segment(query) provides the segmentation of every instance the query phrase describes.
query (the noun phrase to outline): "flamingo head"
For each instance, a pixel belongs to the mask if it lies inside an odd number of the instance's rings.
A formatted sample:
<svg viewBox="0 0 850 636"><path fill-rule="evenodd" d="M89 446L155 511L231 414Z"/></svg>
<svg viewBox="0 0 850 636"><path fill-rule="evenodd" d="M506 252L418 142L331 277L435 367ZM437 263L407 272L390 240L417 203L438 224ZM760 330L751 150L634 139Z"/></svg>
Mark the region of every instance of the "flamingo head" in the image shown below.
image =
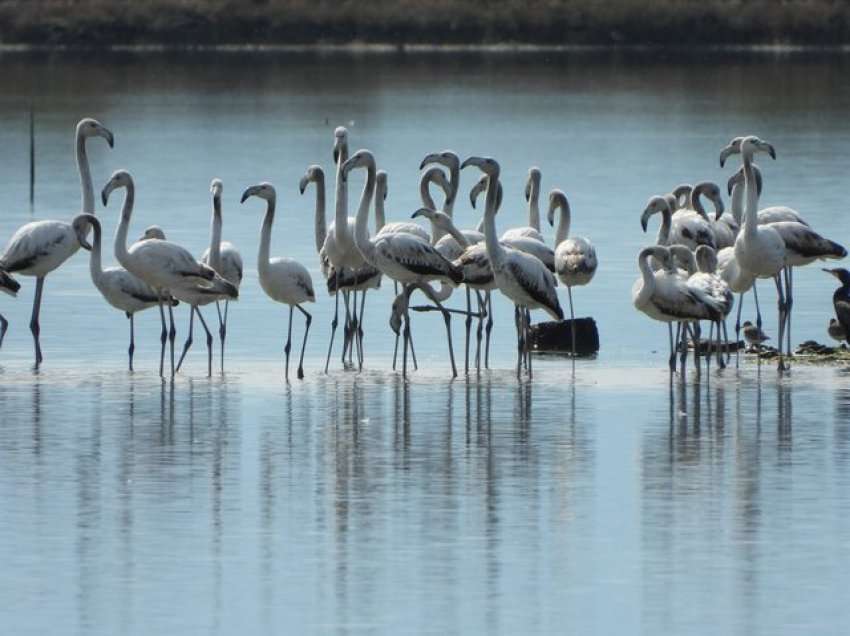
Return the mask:
<svg viewBox="0 0 850 636"><path fill-rule="evenodd" d="M438 164L444 166L450 171L455 171L460 169L460 160L458 155L452 150L445 150L439 153L433 153L426 155L420 164L420 171L430 164Z"/></svg>
<svg viewBox="0 0 850 636"><path fill-rule="evenodd" d="M348 151L348 130L344 127L340 126L335 129L334 135L333 159L335 164L339 163L340 157L342 157L344 161L347 157Z"/></svg>
<svg viewBox="0 0 850 636"><path fill-rule="evenodd" d="M87 238L90 229L94 227L96 232L100 232L100 226L99 222L95 216L90 214L79 214L72 222L72 227L76 238L80 246L87 251L91 251L92 247Z"/></svg>
<svg viewBox="0 0 850 636"><path fill-rule="evenodd" d="M113 174L102 190L101 196L104 207L108 204L109 195L115 190L121 188L127 188L132 187L133 183L131 175L125 170L116 170Z"/></svg>
<svg viewBox="0 0 850 636"><path fill-rule="evenodd" d="M363 149L356 152L342 165L341 172L342 178L345 182L350 171L356 168L370 168L374 170L375 166L375 160L373 154L368 150Z"/></svg>
<svg viewBox="0 0 850 636"><path fill-rule="evenodd" d="M95 119L91 118L84 118L78 122L76 131L78 138L86 139L92 137L101 137L106 140L110 148L114 147L114 136L112 132Z"/></svg>
<svg viewBox="0 0 850 636"><path fill-rule="evenodd" d="M472 156L463 161L461 165L461 169L471 166L477 167L487 176L498 178L500 173L500 167L497 161L491 157L486 157Z"/></svg>
<svg viewBox="0 0 850 636"><path fill-rule="evenodd" d="M568 213L569 213L569 203L564 192L558 189L554 189L550 192L549 199L549 203L547 217L550 226L554 225L555 210L560 209Z"/></svg>
<svg viewBox="0 0 850 636"><path fill-rule="evenodd" d="M769 143L755 136L748 136L741 141L740 148L741 155L752 157L757 152L767 153L772 159L776 160L776 153L774 147Z"/></svg>
<svg viewBox="0 0 850 636"><path fill-rule="evenodd" d="M263 183L248 187L243 193L241 197L240 203L244 203L248 198L254 196L270 202L275 200L276 196L276 192L274 186L267 182L261 182Z"/></svg>
<svg viewBox="0 0 850 636"><path fill-rule="evenodd" d="M525 197L526 201L530 201L533 195L538 194L540 190L540 186L542 175L540 169L533 165L528 172L528 177L525 189Z"/></svg>
<svg viewBox="0 0 850 636"><path fill-rule="evenodd" d="M214 178L211 182L210 187L210 191L214 199L220 199L223 191L223 184L222 180L218 178Z"/></svg>
<svg viewBox="0 0 850 636"><path fill-rule="evenodd" d="M308 167L304 175L299 182L299 190L302 196L310 183L316 183L318 187L322 187L324 183L324 172L321 166L315 164Z"/></svg>
<svg viewBox="0 0 850 636"><path fill-rule="evenodd" d="M736 154L740 154L741 143L744 138L739 136L732 139L721 151L719 159L721 168L724 167L726 161L730 155Z"/></svg>
<svg viewBox="0 0 850 636"><path fill-rule="evenodd" d="M15 297L20 288L20 284L10 275L4 271L0 270L0 291L9 295Z"/></svg>
<svg viewBox="0 0 850 636"><path fill-rule="evenodd" d="M387 180L388 176L386 171L382 170L378 170L376 174L376 200L380 198L381 202L386 200L388 189Z"/></svg>
<svg viewBox="0 0 850 636"><path fill-rule="evenodd" d="M644 232L646 232L648 227L648 223L651 216L657 213L662 213L671 214L670 202L666 196L653 196L648 202L641 216L641 226Z"/></svg>
<svg viewBox="0 0 850 636"><path fill-rule="evenodd" d="M694 187L692 184L680 184L673 189L672 193L675 198L675 208L670 211L674 212L679 209L688 207Z"/></svg>

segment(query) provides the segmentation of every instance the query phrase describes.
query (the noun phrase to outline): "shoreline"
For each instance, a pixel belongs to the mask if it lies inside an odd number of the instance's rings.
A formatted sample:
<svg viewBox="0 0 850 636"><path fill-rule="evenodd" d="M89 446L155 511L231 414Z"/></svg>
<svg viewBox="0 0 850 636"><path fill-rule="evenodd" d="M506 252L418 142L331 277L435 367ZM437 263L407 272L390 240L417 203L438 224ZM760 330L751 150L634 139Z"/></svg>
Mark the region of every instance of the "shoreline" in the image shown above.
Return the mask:
<svg viewBox="0 0 850 636"><path fill-rule="evenodd" d="M850 53L850 44L813 45L807 44L713 44L688 45L626 44L536 44L518 42L488 43L424 43L358 42L346 43L274 44L182 44L164 43L91 45L63 44L0 43L0 54L68 52L93 53L256 53L266 54L287 53L334 53L384 55L391 54L443 54L466 53L507 54L582 53L605 53L628 52L662 53L687 51L694 54L727 53L742 53L772 55L781 55L803 53L825 53L845 55Z"/></svg>

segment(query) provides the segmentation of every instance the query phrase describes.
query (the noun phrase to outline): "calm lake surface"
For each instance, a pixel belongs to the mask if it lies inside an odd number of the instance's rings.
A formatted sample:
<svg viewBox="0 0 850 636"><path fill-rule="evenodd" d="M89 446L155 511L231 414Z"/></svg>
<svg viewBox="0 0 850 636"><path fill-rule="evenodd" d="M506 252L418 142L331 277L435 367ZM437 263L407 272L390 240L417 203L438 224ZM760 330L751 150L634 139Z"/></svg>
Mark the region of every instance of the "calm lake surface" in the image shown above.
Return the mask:
<svg viewBox="0 0 850 636"><path fill-rule="evenodd" d="M0 242L32 218L71 219L79 209L79 186L73 159L73 126L83 116L95 116L116 134L114 151L99 139L88 143L97 192L116 168L128 168L138 186L131 237L153 223L199 255L208 243L210 179L224 180L224 237L241 248L247 267L239 302L230 308L227 375L205 378L206 358L198 331L185 370L172 387L157 378L159 320L155 310L137 316L136 374L126 372L127 320L103 301L89 279L87 253L80 253L47 278L42 315L43 370L33 374L29 317L34 281L23 277L19 298L0 297L0 310L12 323L0 357L0 626L13 634L423 633L837 633L850 621L850 372L797 364L786 379L748 360L724 373L669 383L665 368L666 330L631 309L636 252L655 238L641 233L639 217L648 198L684 181L727 180L717 163L718 150L733 136L751 132L775 143L778 160L760 159L766 182L761 205L789 204L832 239L850 244L846 202L850 58L841 56L632 54L229 54L1 55ZM524 182L530 164L542 168L544 190L563 188L573 205L573 233L593 239L601 261L595 280L574 294L578 315L596 318L603 347L593 360L538 359L532 382L515 381L513 310L497 297L491 372L450 381L442 320L432 314L413 317L420 370L406 383L391 370L392 342L387 324L391 284L370 295L366 312L366 372L320 374L334 305L324 293L313 241L313 196L298 194L298 181L308 164L321 163L330 174L333 128L347 124L353 150L368 146L389 174L388 218L404 220L418 207L417 168L423 155L446 148L500 159L506 200L496 222L500 229L525 224ZM278 208L271 252L296 258L309 268L319 293L305 363L306 381L285 385L282 376L287 309L266 299L256 280L256 251L263 208L258 200L239 205L242 189L265 179L277 185ZM794 340L825 340L835 280L813 266L795 273ZM28 205L28 105L36 108L37 189L34 213ZM455 218L464 227L478 223L465 195L478 176L464 173ZM766 331L775 336L775 292L764 282L761 286ZM118 221L120 201L97 211L110 238ZM186 308L179 307L178 342L185 334ZM350 192L352 214L360 188L359 175ZM462 343L462 321L454 319L456 343Z"/></svg>

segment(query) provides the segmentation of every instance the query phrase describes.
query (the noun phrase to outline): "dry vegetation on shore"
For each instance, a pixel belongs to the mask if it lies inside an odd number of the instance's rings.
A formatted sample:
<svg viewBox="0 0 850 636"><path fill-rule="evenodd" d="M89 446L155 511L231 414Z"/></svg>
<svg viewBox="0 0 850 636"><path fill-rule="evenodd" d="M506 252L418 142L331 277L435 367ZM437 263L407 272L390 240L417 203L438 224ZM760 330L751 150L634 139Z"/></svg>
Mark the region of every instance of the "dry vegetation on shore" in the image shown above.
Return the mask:
<svg viewBox="0 0 850 636"><path fill-rule="evenodd" d="M0 42L7 44L102 46L106 45L161 44L176 46L231 44L300 44L361 42L404 44L478 44L516 42L534 44L573 45L643 44L652 45L732 44L736 45L775 44L841 45L850 43L850 3L841 0L276 0L0 0Z"/></svg>

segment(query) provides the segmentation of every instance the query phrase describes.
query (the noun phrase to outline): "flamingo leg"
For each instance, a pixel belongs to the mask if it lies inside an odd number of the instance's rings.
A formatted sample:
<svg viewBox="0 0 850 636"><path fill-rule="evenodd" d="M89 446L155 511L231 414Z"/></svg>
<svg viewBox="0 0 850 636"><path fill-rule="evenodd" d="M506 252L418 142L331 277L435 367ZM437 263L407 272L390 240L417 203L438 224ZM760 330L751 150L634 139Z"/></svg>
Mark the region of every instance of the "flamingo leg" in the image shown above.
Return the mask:
<svg viewBox="0 0 850 636"><path fill-rule="evenodd" d="M515 325L517 333L517 348L518 352L516 373L518 380L521 376L521 372L523 360L524 347L521 320L521 311L519 306L515 306Z"/></svg>
<svg viewBox="0 0 850 636"><path fill-rule="evenodd" d="M476 333L476 337L477 341L476 346L476 350L475 365L478 372L480 372L481 354L481 349L483 334L484 317L486 312L486 300L482 298L480 291L476 289L476 294L478 305L478 314L479 312L478 323Z"/></svg>
<svg viewBox="0 0 850 636"><path fill-rule="evenodd" d="M493 326L492 309L492 295L490 290L486 291L487 313L488 318L485 330L486 337L485 338L485 368L489 370L489 361L490 339Z"/></svg>
<svg viewBox="0 0 850 636"><path fill-rule="evenodd" d="M786 267L785 270L786 292L785 304L786 322L785 330L786 336L786 356L790 357L792 353L791 348L791 321L793 301L793 267Z"/></svg>
<svg viewBox="0 0 850 636"><path fill-rule="evenodd" d="M324 373L327 374L332 350L335 333L338 326L339 300L340 291L338 287L339 281L339 275L336 271L335 276L337 287L337 291L335 295L335 310L334 317L332 321L332 331L328 349Z"/></svg>
<svg viewBox="0 0 850 636"><path fill-rule="evenodd" d="M525 346L525 367L528 371L529 380L532 376L531 363L531 311L527 309L525 311L525 316L523 319L523 326L525 330L525 333L523 337L523 343Z"/></svg>
<svg viewBox="0 0 850 636"><path fill-rule="evenodd" d="M410 317L408 308L409 296L410 290L404 285L403 292L408 299L405 303L403 335L403 350L402 361L403 377L407 377L407 357L408 345L410 338Z"/></svg>
<svg viewBox="0 0 850 636"><path fill-rule="evenodd" d="M9 324L7 319L0 314L0 347L2 347L3 340L5 336Z"/></svg>
<svg viewBox="0 0 850 636"><path fill-rule="evenodd" d="M173 380L175 374L174 355L174 344L176 336L176 329L173 314L173 309L170 302L168 307L169 319L169 332L168 336L170 348L171 379Z"/></svg>
<svg viewBox="0 0 850 636"><path fill-rule="evenodd" d="M196 307L192 306L190 308L190 320L188 336L177 364L176 371L179 372L185 357L189 349L193 343L193 330L194 318Z"/></svg>
<svg viewBox="0 0 850 636"><path fill-rule="evenodd" d="M523 343L525 346L525 367L528 372L528 377L531 378L531 311L526 308L523 320L523 327L525 330L523 336Z"/></svg>
<svg viewBox="0 0 850 636"><path fill-rule="evenodd" d="M699 322L695 320L691 333L691 337L694 348L694 363L698 377L700 373L700 352L701 332L701 328Z"/></svg>
<svg viewBox="0 0 850 636"><path fill-rule="evenodd" d="M206 333L206 341L208 352L208 377L211 377L212 373L212 358L213 354L212 352L213 338L212 334L205 321L199 308L196 308L196 312L201 323Z"/></svg>
<svg viewBox="0 0 850 636"><path fill-rule="evenodd" d="M40 327L39 320L44 280L44 276L39 276L37 279L31 319L30 324L30 329L33 337L35 353L35 369L38 369L43 359L40 344Z"/></svg>
<svg viewBox="0 0 850 636"><path fill-rule="evenodd" d="M364 358L364 352L363 343L364 331L362 326L364 322L365 302L367 290L363 290L361 293L360 318L357 331L358 351L358 360L359 370L362 371Z"/></svg>
<svg viewBox="0 0 850 636"><path fill-rule="evenodd" d="M288 384L288 374L290 356L292 328L293 306L290 304L289 311L288 336L284 349L285 357L285 379Z"/></svg>
<svg viewBox="0 0 850 636"><path fill-rule="evenodd" d="M570 326L571 336L571 354L574 360L576 353L576 334L574 313L573 302L571 292L571 286L567 286L569 303L570 307L570 314L571 322Z"/></svg>
<svg viewBox="0 0 850 636"><path fill-rule="evenodd" d="M224 371L225 344L227 325L227 317L229 305L229 300L225 300L225 308L223 314L220 308L220 303L217 299L216 305L219 321L219 335L221 348L220 365L220 371L223 375Z"/></svg>
<svg viewBox="0 0 850 636"><path fill-rule="evenodd" d="M472 322L471 307L471 292L468 286L466 288L466 293L467 315L465 321L465 373L469 374L469 360L470 338Z"/></svg>
<svg viewBox="0 0 850 636"><path fill-rule="evenodd" d="M130 324L130 342L128 350L129 362L129 371L133 373L133 359L135 347L134 338L134 314L127 312L126 315L129 320Z"/></svg>
<svg viewBox="0 0 850 636"><path fill-rule="evenodd" d="M757 285L755 281L752 287L755 305L757 314L756 313L757 319L757 326L761 331L762 325L762 319L759 304L757 292Z"/></svg>
<svg viewBox="0 0 850 636"><path fill-rule="evenodd" d="M350 333L351 319L349 302L350 298L348 290L343 292L343 301L345 310L342 355L341 360L345 369L345 357L347 352ZM338 289L337 293L340 293Z"/></svg>
<svg viewBox="0 0 850 636"><path fill-rule="evenodd" d="M779 352L777 369L781 372L785 370L785 366L783 356L784 333L786 317L786 306L783 287L781 271L774 278L777 290L778 300L778 329L779 333L778 338L778 352Z"/></svg>
<svg viewBox="0 0 850 636"><path fill-rule="evenodd" d="M686 322L679 322L678 331L679 336L678 340L678 344L680 363L680 373L684 378L686 370L686 363L688 351L687 342L687 335L689 330Z"/></svg>
<svg viewBox="0 0 850 636"><path fill-rule="evenodd" d="M736 341L735 339L736 369L739 365L739 353L740 349L739 345L740 341L741 321L741 317L743 305L744 294L743 292L739 294L739 298L737 316L735 327Z"/></svg>
<svg viewBox="0 0 850 636"><path fill-rule="evenodd" d="M312 320L312 315L301 307L300 305L294 305L305 317L305 331L301 349L297 374L298 379L303 379L304 375L303 368L303 360L308 336ZM361 317L362 319L362 312Z"/></svg>
<svg viewBox="0 0 850 636"><path fill-rule="evenodd" d="M348 340L348 366L353 366L353 356L357 346L358 317L357 294L357 290L353 291L351 296L352 304L352 310L350 328Z"/></svg>
<svg viewBox="0 0 850 636"><path fill-rule="evenodd" d="M397 364L397 358L399 338L400 337L398 333L396 333L394 342L393 359L392 368L395 372ZM394 298L398 297L398 282L393 280L394 288Z"/></svg>
<svg viewBox="0 0 850 636"><path fill-rule="evenodd" d="M159 372L160 377L163 377L164 371L164 366L165 350L167 338L167 330L164 311L161 297L159 297L158 304L162 327L160 341L161 339L161 350Z"/></svg>
<svg viewBox="0 0 850 636"><path fill-rule="evenodd" d="M672 322L668 322L668 335L669 341L670 355L668 361L668 366L671 374L675 373L676 367L676 349L674 343ZM677 332L676 340L678 341L678 327Z"/></svg>

